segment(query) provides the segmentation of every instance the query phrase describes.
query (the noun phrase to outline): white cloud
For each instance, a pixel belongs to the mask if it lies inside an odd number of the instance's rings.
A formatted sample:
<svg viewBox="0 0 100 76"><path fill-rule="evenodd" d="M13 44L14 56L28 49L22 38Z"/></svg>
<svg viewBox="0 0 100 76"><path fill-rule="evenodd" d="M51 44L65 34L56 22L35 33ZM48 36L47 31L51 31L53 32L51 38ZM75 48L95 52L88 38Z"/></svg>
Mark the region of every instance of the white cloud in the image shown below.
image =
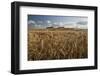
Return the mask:
<svg viewBox="0 0 100 76"><path fill-rule="evenodd" d="M47 22L47 26L50 27L53 25L51 21L49 20L45 21Z"/></svg>
<svg viewBox="0 0 100 76"><path fill-rule="evenodd" d="M28 24L36 24L36 22L32 20L30 20L29 19Z"/></svg>
<svg viewBox="0 0 100 76"><path fill-rule="evenodd" d="M64 23L62 22L60 22L59 25L60 27L64 27Z"/></svg>
<svg viewBox="0 0 100 76"><path fill-rule="evenodd" d="M87 25L77 24L65 24L64 27L67 28L74 28L87 29L88 28Z"/></svg>
<svg viewBox="0 0 100 76"><path fill-rule="evenodd" d="M59 24L56 22L52 24L57 25Z"/></svg>
<svg viewBox="0 0 100 76"><path fill-rule="evenodd" d="M47 23L51 23L51 21L49 20L47 20Z"/></svg>
<svg viewBox="0 0 100 76"><path fill-rule="evenodd" d="M65 28L75 28L75 26L73 25L64 25Z"/></svg>
<svg viewBox="0 0 100 76"><path fill-rule="evenodd" d="M87 29L88 28L87 25L81 25L83 24L79 25L76 25L77 28L83 29Z"/></svg>

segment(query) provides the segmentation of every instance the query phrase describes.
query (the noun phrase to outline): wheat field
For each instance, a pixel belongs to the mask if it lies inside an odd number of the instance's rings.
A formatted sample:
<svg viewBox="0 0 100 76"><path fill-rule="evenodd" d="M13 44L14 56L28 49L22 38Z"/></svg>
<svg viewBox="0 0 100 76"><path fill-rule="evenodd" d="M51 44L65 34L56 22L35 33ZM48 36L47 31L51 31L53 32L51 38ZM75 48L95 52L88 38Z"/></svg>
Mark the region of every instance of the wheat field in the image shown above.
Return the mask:
<svg viewBox="0 0 100 76"><path fill-rule="evenodd" d="M52 29L54 30L48 29L30 29L32 30L28 30L28 59L29 61L36 60L48 60L63 59L74 59L87 58L88 56L88 34L86 29L81 29L77 30L71 29Z"/></svg>

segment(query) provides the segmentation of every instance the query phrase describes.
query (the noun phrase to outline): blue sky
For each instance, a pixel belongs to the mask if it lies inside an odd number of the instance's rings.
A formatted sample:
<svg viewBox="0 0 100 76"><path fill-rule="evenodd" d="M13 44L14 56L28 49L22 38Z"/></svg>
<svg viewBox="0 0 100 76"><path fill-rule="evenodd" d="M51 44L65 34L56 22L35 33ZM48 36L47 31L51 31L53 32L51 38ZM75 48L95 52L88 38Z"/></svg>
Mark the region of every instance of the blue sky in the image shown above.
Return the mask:
<svg viewBox="0 0 100 76"><path fill-rule="evenodd" d="M44 28L53 26L54 27L63 27L67 26L65 27L69 26L73 27L77 25L78 26L87 27L88 22L88 18L87 17L79 16L60 16L46 15L28 15L28 26L32 28Z"/></svg>

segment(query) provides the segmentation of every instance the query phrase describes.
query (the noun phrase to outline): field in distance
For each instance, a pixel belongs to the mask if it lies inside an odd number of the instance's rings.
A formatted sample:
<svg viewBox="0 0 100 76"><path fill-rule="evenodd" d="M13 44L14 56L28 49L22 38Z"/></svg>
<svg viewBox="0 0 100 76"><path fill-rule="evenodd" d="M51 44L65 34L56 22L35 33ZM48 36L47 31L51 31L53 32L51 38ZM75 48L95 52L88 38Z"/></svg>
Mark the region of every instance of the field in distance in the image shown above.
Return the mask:
<svg viewBox="0 0 100 76"><path fill-rule="evenodd" d="M63 59L76 59L87 58L88 56L88 30L86 29L82 29L66 28L49 28L45 29L28 29L28 59L29 61L38 60L48 60Z"/></svg>

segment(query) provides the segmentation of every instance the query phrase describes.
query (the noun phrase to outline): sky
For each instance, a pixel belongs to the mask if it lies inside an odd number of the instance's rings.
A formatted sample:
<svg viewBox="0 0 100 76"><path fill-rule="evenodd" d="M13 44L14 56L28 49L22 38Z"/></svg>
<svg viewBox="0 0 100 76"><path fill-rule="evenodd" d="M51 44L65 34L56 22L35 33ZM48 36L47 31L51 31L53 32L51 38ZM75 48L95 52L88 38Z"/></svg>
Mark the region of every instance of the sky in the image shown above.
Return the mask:
<svg viewBox="0 0 100 76"><path fill-rule="evenodd" d="M55 28L60 27L61 27L70 28L68 27L73 28L83 28L87 29L88 19L88 17L80 16L60 16L46 15L28 15L28 27L31 28L40 28L38 29L42 28L53 27L57 27Z"/></svg>

